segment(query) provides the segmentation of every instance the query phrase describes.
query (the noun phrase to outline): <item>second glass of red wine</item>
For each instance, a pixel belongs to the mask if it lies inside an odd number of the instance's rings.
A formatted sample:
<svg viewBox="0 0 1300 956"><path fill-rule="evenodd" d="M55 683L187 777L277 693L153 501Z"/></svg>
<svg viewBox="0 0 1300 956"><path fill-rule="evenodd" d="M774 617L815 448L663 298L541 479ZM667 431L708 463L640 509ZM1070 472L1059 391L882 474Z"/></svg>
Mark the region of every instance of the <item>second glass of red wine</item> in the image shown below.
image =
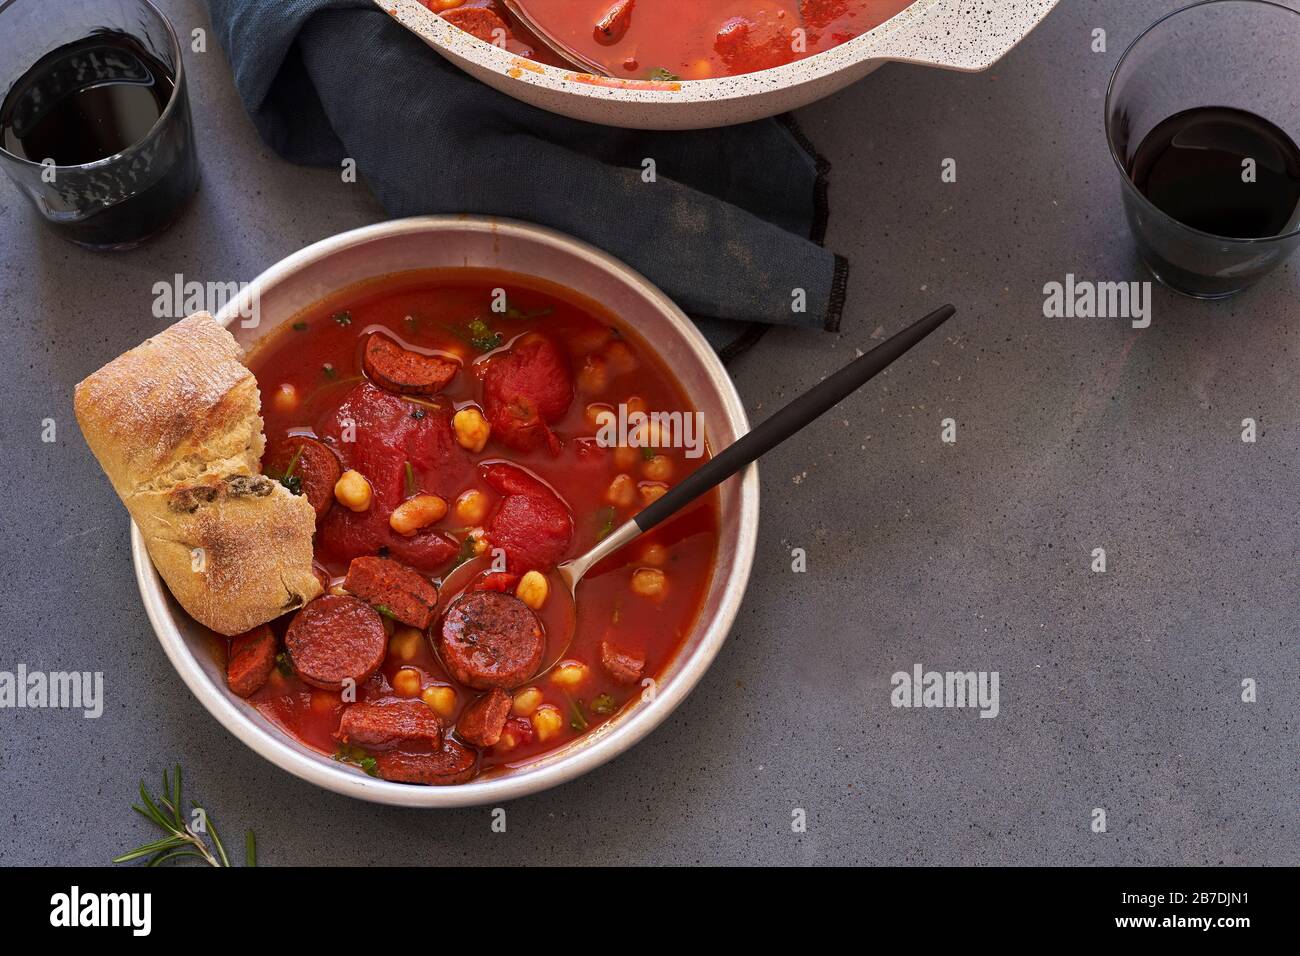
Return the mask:
<svg viewBox="0 0 1300 956"><path fill-rule="evenodd" d="M43 221L65 238L92 249L128 249L163 231L177 217L197 188L198 169L180 45L167 19L147 0L11 0L0 4L0 165L32 203Z"/></svg>
<svg viewBox="0 0 1300 956"><path fill-rule="evenodd" d="M1127 50L1114 70L1106 100L1106 128L1112 154L1123 176L1123 204L1142 259L1161 282L1179 292L1201 298L1223 298L1247 288L1286 259L1300 243L1300 18L1296 11L1265 0L1207 0L1168 15L1146 31Z"/></svg>

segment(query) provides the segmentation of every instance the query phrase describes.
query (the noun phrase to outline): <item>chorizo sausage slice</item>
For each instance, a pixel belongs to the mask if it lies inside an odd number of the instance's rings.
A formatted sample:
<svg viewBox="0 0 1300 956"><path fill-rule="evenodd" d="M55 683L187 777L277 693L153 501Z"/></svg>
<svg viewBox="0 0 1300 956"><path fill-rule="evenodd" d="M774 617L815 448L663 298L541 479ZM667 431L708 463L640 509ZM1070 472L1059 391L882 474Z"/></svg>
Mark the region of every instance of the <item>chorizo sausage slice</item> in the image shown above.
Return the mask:
<svg viewBox="0 0 1300 956"><path fill-rule="evenodd" d="M442 739L442 725L436 714L424 702L412 700L380 705L360 702L352 704L344 710L335 738L345 744L371 751L392 750L404 745L413 744L420 747L437 748Z"/></svg>
<svg viewBox="0 0 1300 956"><path fill-rule="evenodd" d="M441 391L455 375L460 367L451 360L406 349L383 333L374 333L368 338L363 351L363 369L372 380L389 391L404 394L430 395Z"/></svg>
<svg viewBox="0 0 1300 956"><path fill-rule="evenodd" d="M312 506L318 519L328 511L334 501L334 488L341 474L341 466L335 453L322 442L307 436L289 436L277 446L267 459L263 469L267 476L278 480L297 493L304 495Z"/></svg>
<svg viewBox="0 0 1300 956"><path fill-rule="evenodd" d="M456 730L461 739L470 744L480 747L492 747L499 741L513 703L512 697L501 688L494 688L464 709L457 721Z"/></svg>
<svg viewBox="0 0 1300 956"><path fill-rule="evenodd" d="M477 753L451 740L446 740L440 749L427 753L408 753L397 751L381 753L376 756L376 770L380 777L389 781L429 785L449 785L463 783L473 778L477 771Z"/></svg>
<svg viewBox="0 0 1300 956"><path fill-rule="evenodd" d="M426 578L416 571L390 559L367 556L352 559L343 586L352 594L373 605L384 609L396 620L422 631L428 629L438 602L438 589Z"/></svg>
<svg viewBox="0 0 1300 956"><path fill-rule="evenodd" d="M545 642L542 627L534 612L516 596L494 591L477 591L462 594L445 613L438 643L442 661L457 681L474 689L511 688L520 685L534 674L542 660Z"/></svg>
<svg viewBox="0 0 1300 956"><path fill-rule="evenodd" d="M360 683L372 676L382 663L387 649L387 637L380 614L356 597L326 594L313 600L297 613L286 632L284 644L297 673L308 684L325 689L340 690L346 678Z"/></svg>
<svg viewBox="0 0 1300 956"><path fill-rule="evenodd" d="M227 667L227 680L230 690L238 696L247 698L258 691L265 683L274 667L277 650L276 637L269 626L263 625L231 639Z"/></svg>
<svg viewBox="0 0 1300 956"><path fill-rule="evenodd" d="M645 657L623 651L606 641L602 641L600 647L600 663L607 674L617 682L623 684L634 684L640 680L645 666Z"/></svg>

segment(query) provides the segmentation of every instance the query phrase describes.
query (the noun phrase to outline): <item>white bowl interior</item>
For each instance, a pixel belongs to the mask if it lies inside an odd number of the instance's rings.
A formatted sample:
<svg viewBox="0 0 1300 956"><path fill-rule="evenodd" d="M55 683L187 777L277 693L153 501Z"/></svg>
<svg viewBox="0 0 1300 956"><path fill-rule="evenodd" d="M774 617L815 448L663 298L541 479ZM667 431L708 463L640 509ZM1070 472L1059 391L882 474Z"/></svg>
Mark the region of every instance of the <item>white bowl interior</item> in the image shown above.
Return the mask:
<svg viewBox="0 0 1300 956"><path fill-rule="evenodd" d="M245 347L327 296L359 281L413 269L472 267L492 268L550 280L603 304L662 357L704 418L712 449L724 448L748 429L744 409L726 372L699 332L668 298L625 265L585 244L551 230L514 221L442 215L373 225L321 241L272 267L218 315ZM227 690L224 678L209 649L210 634L187 615L173 599L148 558L138 528L132 527L132 545L137 577L147 611L165 651L190 688L219 721L260 754L298 776L332 790L371 801L410 806L460 806L501 801L550 787L583 773L626 749L655 727L685 697L711 663L735 617L752 565L758 517L758 473L754 467L721 487L718 559L700 617L678 654L659 677L653 699L637 701L607 723L568 746L517 769L450 787L419 787L377 780L301 745ZM240 316L256 300L256 326Z"/></svg>

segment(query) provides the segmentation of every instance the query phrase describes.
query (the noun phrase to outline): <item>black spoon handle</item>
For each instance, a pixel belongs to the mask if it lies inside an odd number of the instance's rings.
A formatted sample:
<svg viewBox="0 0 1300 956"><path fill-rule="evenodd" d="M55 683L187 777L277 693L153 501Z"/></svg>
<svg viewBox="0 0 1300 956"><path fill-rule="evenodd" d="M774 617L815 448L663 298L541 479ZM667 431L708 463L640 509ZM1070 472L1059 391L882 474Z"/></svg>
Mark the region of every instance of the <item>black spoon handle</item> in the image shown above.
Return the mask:
<svg viewBox="0 0 1300 956"><path fill-rule="evenodd" d="M746 466L829 410L892 363L951 317L956 311L952 305L945 305L901 331L794 400L736 441L687 477L666 494L637 514L633 520L644 533Z"/></svg>

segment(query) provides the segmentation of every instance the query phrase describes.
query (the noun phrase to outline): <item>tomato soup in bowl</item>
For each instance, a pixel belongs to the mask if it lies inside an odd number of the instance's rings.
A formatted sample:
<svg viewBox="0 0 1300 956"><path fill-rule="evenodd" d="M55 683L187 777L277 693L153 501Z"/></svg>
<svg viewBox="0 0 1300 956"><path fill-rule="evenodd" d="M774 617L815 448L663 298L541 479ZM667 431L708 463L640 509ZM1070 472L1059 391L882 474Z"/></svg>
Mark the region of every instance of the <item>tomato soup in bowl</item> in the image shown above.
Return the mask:
<svg viewBox="0 0 1300 956"><path fill-rule="evenodd" d="M711 350L671 303L623 265L567 237L515 222L432 216L371 227L317 244L269 271L220 316L249 348L247 363L259 382L267 443L262 470L311 502L317 516L314 562L325 593L302 609L227 642L202 629L175 607L137 543L137 572L154 627L183 678L223 723L270 760L315 783L365 799L415 806L455 806L509 798L567 780L628 747L664 718L703 674L734 618L752 558L757 498L752 468L603 562L580 584L576 606L554 573L555 564L583 552L747 429L739 402ZM666 439L634 443L601 430L640 411L700 417L703 439L687 448ZM247 683L248 661L275 660L262 684Z"/></svg>

